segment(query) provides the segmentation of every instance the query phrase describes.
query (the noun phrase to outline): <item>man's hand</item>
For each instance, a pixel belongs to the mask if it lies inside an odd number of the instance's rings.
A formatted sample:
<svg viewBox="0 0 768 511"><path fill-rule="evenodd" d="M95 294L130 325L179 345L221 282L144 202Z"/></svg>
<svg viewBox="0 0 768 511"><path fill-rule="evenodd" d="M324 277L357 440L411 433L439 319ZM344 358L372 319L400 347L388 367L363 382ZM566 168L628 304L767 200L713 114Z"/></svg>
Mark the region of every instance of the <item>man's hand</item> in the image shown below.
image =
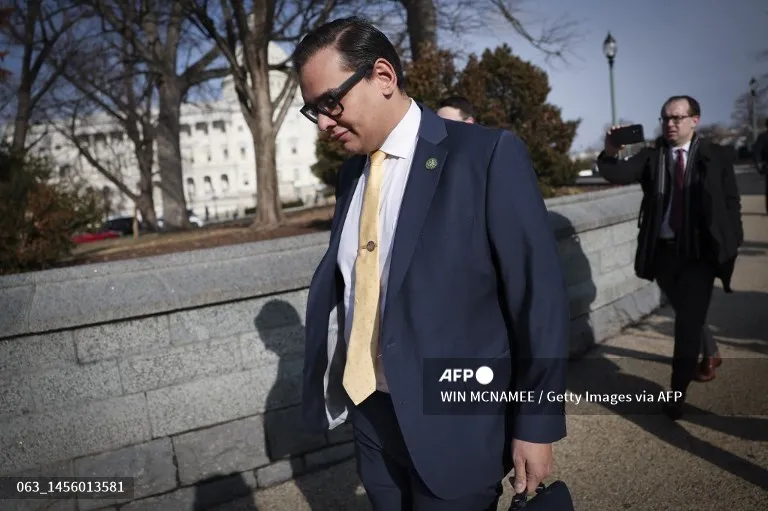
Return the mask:
<svg viewBox="0 0 768 511"><path fill-rule="evenodd" d="M620 128L625 127L625 125L620 125L618 126L612 126L606 133L604 144L604 152L606 156L611 157L616 157L619 153L625 146L616 147L612 144L611 140L611 136L614 131Z"/></svg>
<svg viewBox="0 0 768 511"><path fill-rule="evenodd" d="M553 453L552 444L545 444L533 443L520 440L514 439L512 443L512 457L514 464L514 488L516 493L522 493L526 488L529 495L534 494L537 487L544 479L550 475L553 469Z"/></svg>

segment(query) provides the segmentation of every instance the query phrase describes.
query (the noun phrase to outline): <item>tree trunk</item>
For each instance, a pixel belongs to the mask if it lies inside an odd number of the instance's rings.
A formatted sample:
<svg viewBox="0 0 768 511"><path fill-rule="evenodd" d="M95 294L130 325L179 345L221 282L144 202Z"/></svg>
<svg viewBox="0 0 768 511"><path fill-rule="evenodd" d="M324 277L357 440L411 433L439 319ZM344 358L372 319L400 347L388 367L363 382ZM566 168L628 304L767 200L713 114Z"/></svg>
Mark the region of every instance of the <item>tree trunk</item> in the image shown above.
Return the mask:
<svg viewBox="0 0 768 511"><path fill-rule="evenodd" d="M437 12L434 0L400 0L406 9L407 21L407 29L409 37L412 60L415 61L420 60L422 44L426 43L437 46Z"/></svg>
<svg viewBox="0 0 768 511"><path fill-rule="evenodd" d="M135 202L136 206L140 212L144 223L152 231L157 231L157 218L154 201L154 187L152 177L152 162L153 154L151 149L142 153L137 155L140 174L139 185L139 194Z"/></svg>
<svg viewBox="0 0 768 511"><path fill-rule="evenodd" d="M268 63L265 47L259 60L259 70L251 77L253 82L252 89L258 103L253 110L253 140L256 159L257 205L254 227L258 228L273 227L281 223L284 219L279 193L276 163L276 135L272 118L273 110L270 96Z"/></svg>
<svg viewBox="0 0 768 511"><path fill-rule="evenodd" d="M186 228L190 226L188 216L186 212L187 208L184 190L180 143L180 115L182 99L182 91L177 80L169 79L165 77L159 89L159 107L157 137L158 163L160 179L162 186L163 214L165 225L173 227L181 227Z"/></svg>
<svg viewBox="0 0 768 511"><path fill-rule="evenodd" d="M14 130L11 148L13 152L17 152L22 155L24 153L29 126L32 99L31 88L26 72L22 72L21 84L18 91L17 106L15 118Z"/></svg>

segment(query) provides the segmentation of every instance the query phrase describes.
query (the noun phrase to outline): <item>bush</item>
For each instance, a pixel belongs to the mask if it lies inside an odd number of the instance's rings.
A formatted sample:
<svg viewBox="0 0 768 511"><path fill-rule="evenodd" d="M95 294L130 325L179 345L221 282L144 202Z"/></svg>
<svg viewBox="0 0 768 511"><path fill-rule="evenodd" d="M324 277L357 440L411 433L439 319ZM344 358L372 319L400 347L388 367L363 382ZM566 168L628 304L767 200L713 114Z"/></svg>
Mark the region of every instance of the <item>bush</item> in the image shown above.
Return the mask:
<svg viewBox="0 0 768 511"><path fill-rule="evenodd" d="M0 148L0 275L49 268L58 260L68 254L73 246L71 236L74 229L92 222L94 214L100 214L94 198L92 203L87 200L88 194L64 191L58 186L50 183L50 168L45 160L13 154L6 148Z"/></svg>

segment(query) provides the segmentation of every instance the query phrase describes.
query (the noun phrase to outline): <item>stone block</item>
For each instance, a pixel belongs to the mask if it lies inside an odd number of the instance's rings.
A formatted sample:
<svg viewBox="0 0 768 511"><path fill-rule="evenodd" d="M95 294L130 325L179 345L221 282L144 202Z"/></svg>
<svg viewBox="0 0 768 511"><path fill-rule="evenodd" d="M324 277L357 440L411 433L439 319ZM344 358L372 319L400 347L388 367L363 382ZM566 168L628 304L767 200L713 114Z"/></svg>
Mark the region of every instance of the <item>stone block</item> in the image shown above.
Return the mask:
<svg viewBox="0 0 768 511"><path fill-rule="evenodd" d="M602 250L600 258L601 264L601 274L609 272L617 268L621 268L632 264L634 255L631 244L629 243L625 243L623 244L610 247Z"/></svg>
<svg viewBox="0 0 768 511"><path fill-rule="evenodd" d="M85 363L114 358L121 358L126 356L143 352L161 349L169 345L170 341L167 315L140 319L124 321L79 329L74 331L76 351L78 359L81 363Z"/></svg>
<svg viewBox="0 0 768 511"><path fill-rule="evenodd" d="M268 365L278 364L280 360L286 357L296 357L304 354L304 328L302 324L297 324L281 327L264 329L258 332L250 332L241 335L240 339L243 356L243 363L245 368L253 368Z"/></svg>
<svg viewBox="0 0 768 511"><path fill-rule="evenodd" d="M29 322L30 312L35 295L35 288L34 284L28 284L19 286L7 287L0 284L0 338L8 337L27 333L29 328Z"/></svg>
<svg viewBox="0 0 768 511"><path fill-rule="evenodd" d="M205 342L215 339L222 339L236 337L241 333L255 331L254 320L258 300L247 300L245 301L181 311L169 315L171 340L174 345Z"/></svg>
<svg viewBox="0 0 768 511"><path fill-rule="evenodd" d="M325 448L321 450L309 453L304 457L306 471L314 470L349 459L355 455L353 444L343 444Z"/></svg>
<svg viewBox="0 0 768 511"><path fill-rule="evenodd" d="M30 336L12 338L0 341L0 374L7 375L18 373L27 373L58 366L73 365L76 361L73 335L71 331L62 331Z"/></svg>
<svg viewBox="0 0 768 511"><path fill-rule="evenodd" d="M637 322L658 308L659 300L659 291L657 285L649 284L622 298L593 312L591 316L591 322L596 342L600 342L619 333L624 328Z"/></svg>
<svg viewBox="0 0 768 511"><path fill-rule="evenodd" d="M121 360L119 366L122 384L126 394L150 390L212 376L239 371L242 366L239 341L235 338L229 342L214 342L201 345L174 347L139 355Z"/></svg>
<svg viewBox="0 0 768 511"><path fill-rule="evenodd" d="M148 391L147 395L152 432L154 437L174 434L225 422L264 412L267 407L271 408L299 403L301 399L301 374L304 363L300 358L292 361L282 360L278 366L272 366L215 377L203 379L179 385Z"/></svg>
<svg viewBox="0 0 768 511"><path fill-rule="evenodd" d="M299 476L304 472L304 463L302 458L293 458L289 460L281 460L256 470L256 477L259 487L263 488L279 484Z"/></svg>
<svg viewBox="0 0 768 511"><path fill-rule="evenodd" d="M590 254L598 252L614 244L609 233L612 227L608 227L606 228L600 228L578 232L572 237L578 242L580 250L585 254Z"/></svg>
<svg viewBox="0 0 768 511"><path fill-rule="evenodd" d="M77 459L74 463L76 477L134 477L134 491L132 499L91 499L79 501L79 511L88 511L122 503L170 491L176 487L176 467L174 463L173 452L170 439L164 438L116 450Z"/></svg>
<svg viewBox="0 0 768 511"><path fill-rule="evenodd" d="M0 511L76 511L76 499L14 499L12 500L0 500ZM17 472L11 475L18 477L72 477L74 474L71 460L39 467L21 472Z"/></svg>
<svg viewBox="0 0 768 511"><path fill-rule="evenodd" d="M640 288L645 286L648 282L640 279L636 277L632 268L626 266L600 276L596 279L595 286L597 293L592 305L593 310L600 308L636 291Z"/></svg>
<svg viewBox="0 0 768 511"><path fill-rule="evenodd" d="M196 487L185 487L172 492L139 500L135 500L121 507L119 511L189 511L206 508L196 506Z"/></svg>
<svg viewBox="0 0 768 511"><path fill-rule="evenodd" d="M36 405L39 410L61 407L82 402L100 400L123 394L116 361L105 362L73 366L52 369L29 377Z"/></svg>
<svg viewBox="0 0 768 511"><path fill-rule="evenodd" d="M611 245L621 245L628 243L636 242L639 231L636 220L633 220L625 223L615 225L610 228L611 234Z"/></svg>
<svg viewBox="0 0 768 511"><path fill-rule="evenodd" d="M170 301L166 282L153 271L129 272L115 272L111 275L100 275L101 265L89 265L83 268L84 272L73 271L55 272L58 278L41 279L36 285L35 294L30 313L30 330L36 332L75 327L122 320L127 317L143 316L153 312L161 302L157 298L163 297L165 302ZM132 316L125 316L127 310L133 312ZM75 277L87 272L87 277ZM120 261L116 266L124 266L124 262Z"/></svg>
<svg viewBox="0 0 768 511"><path fill-rule="evenodd" d="M93 402L74 408L68 408L17 417L0 424L0 475L10 475L28 468L114 449L149 440L150 434L145 397L141 395L116 397L106 401Z"/></svg>
<svg viewBox="0 0 768 511"><path fill-rule="evenodd" d="M262 416L257 415L210 428L183 434L173 438L173 445L179 469L179 478L183 486L193 484L205 479L243 471L268 464L269 460L267 454Z"/></svg>
<svg viewBox="0 0 768 511"><path fill-rule="evenodd" d="M171 339L174 344L181 344L207 341L213 339L230 337L249 332L258 332L265 329L301 324L306 308L307 289L283 294L278 297L268 297L172 313L170 317Z"/></svg>
<svg viewBox="0 0 768 511"><path fill-rule="evenodd" d="M286 408L268 412L264 415L265 435L267 440L269 459L273 461L318 449L324 445L326 440L324 434L309 434L303 424L300 405Z"/></svg>
<svg viewBox="0 0 768 511"><path fill-rule="evenodd" d="M5 374L0 380L0 422L5 417L6 420L13 416L30 413L35 409L32 391L30 384L30 378L10 376L6 377Z"/></svg>
<svg viewBox="0 0 768 511"><path fill-rule="evenodd" d="M264 296L307 287L315 268L327 249L328 236L327 232L294 237L122 261L48 270L30 275L0 277L0 337L79 327L128 319L252 298L256 295Z"/></svg>

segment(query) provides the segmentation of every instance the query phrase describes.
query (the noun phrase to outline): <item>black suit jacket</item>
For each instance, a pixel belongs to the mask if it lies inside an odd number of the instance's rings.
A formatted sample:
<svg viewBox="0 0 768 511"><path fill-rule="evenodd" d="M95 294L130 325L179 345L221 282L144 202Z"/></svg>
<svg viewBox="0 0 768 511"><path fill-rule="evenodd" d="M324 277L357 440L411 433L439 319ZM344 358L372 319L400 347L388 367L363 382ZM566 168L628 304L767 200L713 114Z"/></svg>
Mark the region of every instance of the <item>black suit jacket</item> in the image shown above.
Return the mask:
<svg viewBox="0 0 768 511"><path fill-rule="evenodd" d="M736 181L732 154L728 149L705 140L697 139L698 146L692 160L688 162L687 171L692 172L689 203L686 212L692 220L688 225L691 237L695 240L698 258L708 260L713 263L726 291L730 291L730 283L739 246L743 243L743 234L740 197ZM669 151L669 147L663 139L658 139L654 148L645 148L627 160L606 157L603 153L598 158L598 167L601 175L610 182L617 184L627 184L640 183L644 193L639 220L638 247L635 262L635 269L638 276L648 280L655 280L654 253L663 218L671 197L673 177L668 166L660 168L660 151Z"/></svg>

